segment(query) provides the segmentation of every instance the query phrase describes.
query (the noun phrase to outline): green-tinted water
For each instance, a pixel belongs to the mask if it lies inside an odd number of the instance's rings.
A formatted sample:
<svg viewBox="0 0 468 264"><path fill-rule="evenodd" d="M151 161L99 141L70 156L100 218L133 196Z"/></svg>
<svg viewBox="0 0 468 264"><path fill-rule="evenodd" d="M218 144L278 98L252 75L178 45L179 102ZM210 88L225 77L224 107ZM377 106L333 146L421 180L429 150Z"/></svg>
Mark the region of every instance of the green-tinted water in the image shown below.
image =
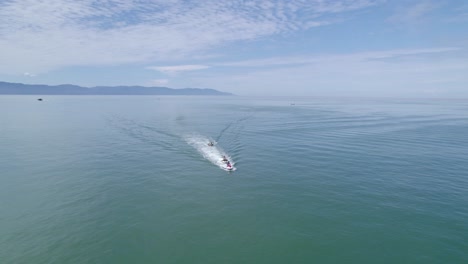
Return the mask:
<svg viewBox="0 0 468 264"><path fill-rule="evenodd" d="M323 263L467 263L468 208L468 162L468 107L465 101L370 100L218 97L51 96L40 102L29 96L2 96L0 104L0 263ZM226 154L238 170L231 173L225 172L219 158ZM211 148L204 144L211 139L218 144Z"/></svg>

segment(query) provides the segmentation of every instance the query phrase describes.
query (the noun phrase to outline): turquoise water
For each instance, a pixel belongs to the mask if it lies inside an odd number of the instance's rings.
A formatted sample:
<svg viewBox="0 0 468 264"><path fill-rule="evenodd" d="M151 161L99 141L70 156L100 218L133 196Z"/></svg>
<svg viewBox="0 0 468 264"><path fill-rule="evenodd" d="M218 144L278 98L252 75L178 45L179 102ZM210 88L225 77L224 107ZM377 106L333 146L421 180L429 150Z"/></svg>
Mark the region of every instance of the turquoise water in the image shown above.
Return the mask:
<svg viewBox="0 0 468 264"><path fill-rule="evenodd" d="M402 100L297 98L88 96L47 96L42 103L30 96L1 96L0 105L0 263L378 263L468 263L468 100ZM220 161L222 155L227 155L237 170L227 173ZM217 142L213 148L205 145L209 139Z"/></svg>

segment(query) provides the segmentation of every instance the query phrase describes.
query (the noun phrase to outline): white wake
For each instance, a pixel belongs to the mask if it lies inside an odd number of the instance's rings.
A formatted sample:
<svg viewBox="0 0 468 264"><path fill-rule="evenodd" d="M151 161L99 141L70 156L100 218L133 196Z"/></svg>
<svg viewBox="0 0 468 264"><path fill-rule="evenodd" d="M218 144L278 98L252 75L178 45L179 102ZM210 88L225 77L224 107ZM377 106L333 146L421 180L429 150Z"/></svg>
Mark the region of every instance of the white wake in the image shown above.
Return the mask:
<svg viewBox="0 0 468 264"><path fill-rule="evenodd" d="M224 152L218 144L212 139L204 136L198 135L189 135L185 137L186 142L197 150L202 156L213 164L224 170L228 171L232 171L236 170L235 165L234 167L234 162L228 154ZM232 166L231 170L228 169L225 162L221 161L223 156L225 156ZM209 146L208 144L210 141L214 143L214 146Z"/></svg>

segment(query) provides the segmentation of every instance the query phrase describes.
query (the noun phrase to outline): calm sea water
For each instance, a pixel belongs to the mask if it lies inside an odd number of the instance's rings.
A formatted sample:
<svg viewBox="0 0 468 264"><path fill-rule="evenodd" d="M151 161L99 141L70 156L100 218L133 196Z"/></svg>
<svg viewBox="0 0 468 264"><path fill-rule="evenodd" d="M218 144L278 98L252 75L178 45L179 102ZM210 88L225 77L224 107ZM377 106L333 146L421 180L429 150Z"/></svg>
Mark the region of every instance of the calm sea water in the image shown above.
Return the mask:
<svg viewBox="0 0 468 264"><path fill-rule="evenodd" d="M0 104L0 263L337 263L468 263L468 100L397 100L294 98L90 96L47 96L42 103L31 96L1 96ZM237 171L226 172L220 160L222 155L228 156ZM217 142L213 148L205 144L210 140Z"/></svg>

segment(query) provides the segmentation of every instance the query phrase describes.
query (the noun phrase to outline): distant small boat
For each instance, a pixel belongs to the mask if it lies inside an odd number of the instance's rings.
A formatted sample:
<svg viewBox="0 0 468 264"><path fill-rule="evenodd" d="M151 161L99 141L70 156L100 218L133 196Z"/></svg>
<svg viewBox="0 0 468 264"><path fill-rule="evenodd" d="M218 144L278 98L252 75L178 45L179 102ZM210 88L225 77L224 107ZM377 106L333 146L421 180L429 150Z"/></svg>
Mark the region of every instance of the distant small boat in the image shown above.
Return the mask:
<svg viewBox="0 0 468 264"><path fill-rule="evenodd" d="M43 99L41 98L36 99L39 101L43 101Z"/></svg>

